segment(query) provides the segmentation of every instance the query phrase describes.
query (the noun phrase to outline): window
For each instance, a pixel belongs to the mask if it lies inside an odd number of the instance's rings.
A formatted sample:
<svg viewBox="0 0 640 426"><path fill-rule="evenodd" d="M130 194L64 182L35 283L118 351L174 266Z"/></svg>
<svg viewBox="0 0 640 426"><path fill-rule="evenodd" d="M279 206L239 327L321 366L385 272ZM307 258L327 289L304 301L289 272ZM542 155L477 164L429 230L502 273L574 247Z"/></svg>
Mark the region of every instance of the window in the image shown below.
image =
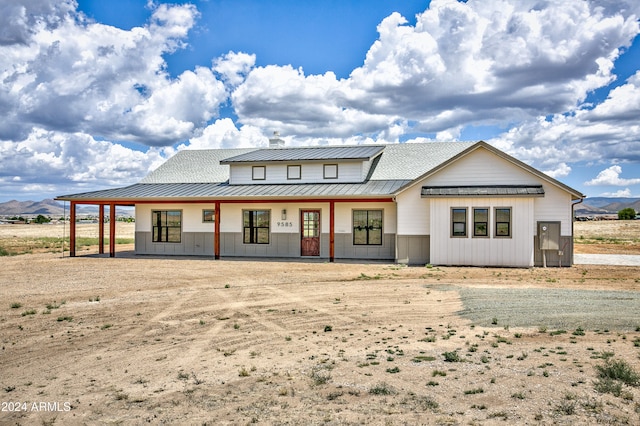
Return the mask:
<svg viewBox="0 0 640 426"><path fill-rule="evenodd" d="M203 210L203 223L206 222L214 222L215 220L215 211L213 210Z"/></svg>
<svg viewBox="0 0 640 426"><path fill-rule="evenodd" d="M324 178L327 179L334 179L338 178L338 165L336 164L325 164L324 167Z"/></svg>
<svg viewBox="0 0 640 426"><path fill-rule="evenodd" d="M170 210L166 211L152 211L152 242L162 242L181 243L181 221L182 211Z"/></svg>
<svg viewBox="0 0 640 426"><path fill-rule="evenodd" d="M488 237L488 226L489 208L473 208L473 221L474 225L473 232L474 237Z"/></svg>
<svg viewBox="0 0 640 426"><path fill-rule="evenodd" d="M382 210L353 210L353 245L382 245Z"/></svg>
<svg viewBox="0 0 640 426"><path fill-rule="evenodd" d="M270 226L270 210L245 210L243 213L243 242L246 244L269 244Z"/></svg>
<svg viewBox="0 0 640 426"><path fill-rule="evenodd" d="M466 229L467 221L467 208L451 208L452 229L451 234L454 237L467 237L467 227Z"/></svg>
<svg viewBox="0 0 640 426"><path fill-rule="evenodd" d="M255 180L265 180L266 178L266 170L265 166L253 166L252 169L252 179Z"/></svg>
<svg viewBox="0 0 640 426"><path fill-rule="evenodd" d="M292 180L297 180L301 179L301 166L299 165L291 165L287 166L287 179Z"/></svg>
<svg viewBox="0 0 640 426"><path fill-rule="evenodd" d="M511 207L507 208L495 208L495 237L511 237Z"/></svg>

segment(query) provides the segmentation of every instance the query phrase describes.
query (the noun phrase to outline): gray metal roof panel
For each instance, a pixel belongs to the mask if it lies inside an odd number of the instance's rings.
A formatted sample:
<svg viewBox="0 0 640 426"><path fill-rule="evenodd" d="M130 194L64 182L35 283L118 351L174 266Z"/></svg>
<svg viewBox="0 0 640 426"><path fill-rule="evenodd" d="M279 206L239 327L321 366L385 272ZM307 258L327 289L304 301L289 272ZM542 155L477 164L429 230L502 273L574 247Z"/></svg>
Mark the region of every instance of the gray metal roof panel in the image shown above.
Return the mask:
<svg viewBox="0 0 640 426"><path fill-rule="evenodd" d="M198 199L208 198L213 200L217 199L262 197L266 198L307 197L338 197L351 196L358 197L391 195L398 189L407 184L409 180L396 180L394 181L370 181L362 183L299 184L230 185L226 183L140 183L126 187L61 196L56 198L63 200L84 202L99 201L138 202L147 200Z"/></svg>
<svg viewBox="0 0 640 426"><path fill-rule="evenodd" d="M423 186L421 193L422 197L475 197L498 196L506 197L517 196L526 196L537 197L544 196L545 193L542 185L487 185L485 186Z"/></svg>
<svg viewBox="0 0 640 426"><path fill-rule="evenodd" d="M347 160L368 160L374 157L384 149L384 146L376 145L359 145L357 146L321 146L309 147L275 148L261 149L227 158L221 162L221 164L244 163L273 162L296 161Z"/></svg>

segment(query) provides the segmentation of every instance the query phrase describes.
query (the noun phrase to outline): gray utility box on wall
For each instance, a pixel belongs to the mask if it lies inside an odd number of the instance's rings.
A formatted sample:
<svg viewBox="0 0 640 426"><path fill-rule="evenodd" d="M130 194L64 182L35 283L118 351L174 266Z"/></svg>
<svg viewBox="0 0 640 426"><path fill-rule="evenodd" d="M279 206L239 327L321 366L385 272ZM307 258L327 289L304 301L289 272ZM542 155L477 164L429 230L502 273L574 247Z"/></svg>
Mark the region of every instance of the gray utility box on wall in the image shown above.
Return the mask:
<svg viewBox="0 0 640 426"><path fill-rule="evenodd" d="M538 222L539 249L543 250L560 250L560 222Z"/></svg>

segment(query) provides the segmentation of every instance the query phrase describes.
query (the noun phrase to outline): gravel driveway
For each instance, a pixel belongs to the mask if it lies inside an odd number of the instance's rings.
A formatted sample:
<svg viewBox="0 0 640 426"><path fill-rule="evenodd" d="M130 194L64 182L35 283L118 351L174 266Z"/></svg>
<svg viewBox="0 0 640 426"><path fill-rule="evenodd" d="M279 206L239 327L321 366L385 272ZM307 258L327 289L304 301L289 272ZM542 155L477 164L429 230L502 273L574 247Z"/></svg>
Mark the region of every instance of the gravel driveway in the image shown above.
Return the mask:
<svg viewBox="0 0 640 426"><path fill-rule="evenodd" d="M640 255L605 254L574 254L574 264L614 265L627 266L640 266Z"/></svg>
<svg viewBox="0 0 640 426"><path fill-rule="evenodd" d="M451 285L428 286L437 290L455 291L459 293L464 308L457 313L478 326L492 327L546 327L551 331L555 329L565 329L571 331L581 327L586 330L603 330L607 329L624 330L635 330L640 324L640 293L628 291L610 291L563 289L522 288L516 289L498 288L467 287Z"/></svg>

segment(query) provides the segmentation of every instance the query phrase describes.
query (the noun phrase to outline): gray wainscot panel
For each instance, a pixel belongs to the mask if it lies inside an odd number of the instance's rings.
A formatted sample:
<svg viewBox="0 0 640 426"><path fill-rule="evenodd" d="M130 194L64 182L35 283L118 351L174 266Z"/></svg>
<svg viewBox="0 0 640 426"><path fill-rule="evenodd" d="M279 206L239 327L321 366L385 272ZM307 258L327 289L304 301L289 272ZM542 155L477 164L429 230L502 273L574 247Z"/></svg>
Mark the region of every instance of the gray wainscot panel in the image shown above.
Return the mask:
<svg viewBox="0 0 640 426"><path fill-rule="evenodd" d="M573 238L569 236L560 236L560 246L563 253L560 257L558 251L547 250L546 255L546 263L547 267L560 267L558 266L567 267L572 266L573 262ZM534 266L539 267L543 267L543 259L542 250L539 249L539 239L536 234L534 237Z"/></svg>
<svg viewBox="0 0 640 426"><path fill-rule="evenodd" d="M214 250L214 233L210 232L182 232L181 243L158 243L152 242L152 236L151 232L145 232L137 231L135 234L135 250L137 254L185 255L208 256L213 256Z"/></svg>
<svg viewBox="0 0 640 426"><path fill-rule="evenodd" d="M430 255L430 235L397 235L397 262L400 263L412 265L423 265L429 263Z"/></svg>
<svg viewBox="0 0 640 426"><path fill-rule="evenodd" d="M341 234L335 234L335 259L364 259L387 260L391 260L395 259L395 234L383 234L383 245L353 245L353 234Z"/></svg>

